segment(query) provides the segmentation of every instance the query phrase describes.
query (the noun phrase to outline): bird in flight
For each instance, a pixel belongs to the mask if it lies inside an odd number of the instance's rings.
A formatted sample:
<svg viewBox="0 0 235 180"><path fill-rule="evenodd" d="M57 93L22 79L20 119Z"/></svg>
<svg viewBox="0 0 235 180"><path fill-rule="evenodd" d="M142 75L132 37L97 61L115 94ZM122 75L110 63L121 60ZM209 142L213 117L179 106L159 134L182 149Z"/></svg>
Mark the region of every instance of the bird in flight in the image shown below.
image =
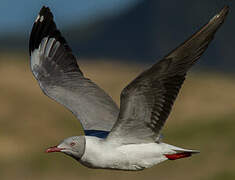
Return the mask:
<svg viewBox="0 0 235 180"><path fill-rule="evenodd" d="M73 54L71 49L57 27L54 21L53 16L49 8L43 6L38 15L34 23L30 37L29 45L30 61L31 69L43 92L49 97L68 108L77 118L81 122L85 135L69 137L65 139L58 145L47 149L46 152L61 152L72 157L84 165L91 168L130 170L143 170L166 160L174 160L191 156L193 154L198 153L198 151L181 148L161 142L161 130L172 108L174 102L185 79L186 74L191 67L201 56L205 51L212 40L216 32L223 23L229 11L229 7L226 6L198 31L183 43L151 67L140 74L122 90L120 97L120 109L108 94L102 89L89 79L85 77L78 65L76 58Z"/></svg>

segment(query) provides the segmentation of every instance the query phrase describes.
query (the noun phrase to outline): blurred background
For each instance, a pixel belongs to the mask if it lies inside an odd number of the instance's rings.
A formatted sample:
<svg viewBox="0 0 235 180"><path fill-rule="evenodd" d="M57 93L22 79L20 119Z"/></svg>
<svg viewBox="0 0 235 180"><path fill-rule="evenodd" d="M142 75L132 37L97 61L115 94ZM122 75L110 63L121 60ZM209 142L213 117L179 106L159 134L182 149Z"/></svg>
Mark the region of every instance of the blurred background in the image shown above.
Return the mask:
<svg viewBox="0 0 235 180"><path fill-rule="evenodd" d="M235 179L235 145L234 141L235 113L235 68L234 51L235 41L234 34L235 4L229 0L197 0L193 1L183 0L172 1L160 0L98 0L94 1L76 0L65 1L61 0L34 1L26 0L1 0L0 5L0 179L37 180L62 179L86 179L90 180L127 179L139 180L143 179L206 180ZM52 154L43 153L46 148L56 144L66 137L82 134L81 126L74 116L65 108L43 95L36 81L33 77L29 66L28 41L32 25L40 9L44 5L49 6L54 14L57 25L79 59L78 62L85 75L93 80L110 94L119 105L119 95L122 89L134 78L145 69L165 55L190 36L219 11L226 4L230 5L231 11L226 21L197 65L193 68L185 82L163 131L165 142L182 147L201 150L201 154L175 161L168 161L141 172L129 172L88 169L65 155L56 153Z"/></svg>

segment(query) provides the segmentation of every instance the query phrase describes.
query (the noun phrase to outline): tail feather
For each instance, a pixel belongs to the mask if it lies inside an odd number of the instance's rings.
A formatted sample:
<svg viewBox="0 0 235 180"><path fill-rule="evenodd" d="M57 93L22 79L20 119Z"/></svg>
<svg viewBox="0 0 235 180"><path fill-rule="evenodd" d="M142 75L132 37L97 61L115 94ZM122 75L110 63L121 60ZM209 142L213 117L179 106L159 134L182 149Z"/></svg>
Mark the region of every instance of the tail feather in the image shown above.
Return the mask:
<svg viewBox="0 0 235 180"><path fill-rule="evenodd" d="M172 152L164 154L164 156L170 160L174 160L188 157L193 156L191 155L199 153L201 152L197 150L193 150L185 149L171 145L167 144L164 144L169 148L167 149L171 149L172 151Z"/></svg>
<svg viewBox="0 0 235 180"><path fill-rule="evenodd" d="M199 153L199 151L185 151L183 152L178 152L174 154L163 154L170 160L174 160L183 158L190 157L192 154Z"/></svg>

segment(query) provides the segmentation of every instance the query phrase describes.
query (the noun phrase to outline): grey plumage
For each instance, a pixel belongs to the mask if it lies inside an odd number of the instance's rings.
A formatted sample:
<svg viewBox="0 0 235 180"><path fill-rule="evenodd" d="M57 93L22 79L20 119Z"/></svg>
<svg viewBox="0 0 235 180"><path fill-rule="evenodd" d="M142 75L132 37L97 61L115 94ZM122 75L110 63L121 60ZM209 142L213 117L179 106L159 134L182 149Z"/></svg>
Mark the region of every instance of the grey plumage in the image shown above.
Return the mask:
<svg viewBox="0 0 235 180"><path fill-rule="evenodd" d="M172 108L172 106L185 79L186 73L190 68L201 56L207 48L217 30L222 24L228 12L228 7L225 7L221 12L209 21L209 23L204 26L197 32L182 44L149 69L140 74L137 78L124 88L121 94L121 101L119 117L107 139L109 140L114 139L119 142L127 144L132 143L139 143L154 142L158 136Z"/></svg>
<svg viewBox="0 0 235 180"><path fill-rule="evenodd" d="M89 79L84 76L77 63L76 59L72 53L64 38L62 37L53 20L53 16L49 9L50 8L43 7L40 12L38 17L33 26L30 38L29 49L31 56L31 68L33 73L38 81L41 88L46 95L65 106L75 114L75 115L80 121L85 130L99 130L110 131L117 118L119 111L117 106L109 95Z"/></svg>
<svg viewBox="0 0 235 180"><path fill-rule="evenodd" d="M184 158L192 155L198 153L198 151L181 148L161 142L160 132L172 108L174 102L185 79L186 74L192 65L199 59L213 39L214 35L225 19L229 9L227 5L201 29L186 41L150 68L142 73L128 85L124 88L121 94L121 98L120 113L117 106L110 97L100 88L90 80L85 77L79 67L71 50L57 28L53 20L53 16L48 8L44 7L41 10L34 24L30 38L29 49L31 57L31 69L40 86L44 93L53 99L62 104L72 111L80 121L85 131L85 136L76 136L67 138L58 145L47 149L46 152L62 152L74 158L87 167L96 168L127 170L140 170L151 167L168 159L173 160Z"/></svg>
<svg viewBox="0 0 235 180"><path fill-rule="evenodd" d="M30 38L29 49L31 57L31 68L34 75L38 81L41 88L45 94L70 109L80 121L85 130L99 130L108 131L112 130L106 141L117 141L121 144L154 142L159 138L159 134L172 108L174 102L185 79L186 74L190 68L202 55L212 40L216 32L222 24L228 12L229 8L225 6L222 11L211 19L209 22L182 44L150 68L143 72L127 86L122 90L121 97L120 113L117 106L108 94L106 93L94 83L83 75L71 50L66 41L61 35L54 22L52 13L50 12L49 8L43 7L40 12L38 17L34 23Z"/></svg>
<svg viewBox="0 0 235 180"><path fill-rule="evenodd" d="M70 156L74 158L79 161L80 159L83 155L85 151L85 147L86 143L85 136L72 136L74 137L70 137L63 140L57 148L60 148L61 150L61 152L65 153L65 154Z"/></svg>

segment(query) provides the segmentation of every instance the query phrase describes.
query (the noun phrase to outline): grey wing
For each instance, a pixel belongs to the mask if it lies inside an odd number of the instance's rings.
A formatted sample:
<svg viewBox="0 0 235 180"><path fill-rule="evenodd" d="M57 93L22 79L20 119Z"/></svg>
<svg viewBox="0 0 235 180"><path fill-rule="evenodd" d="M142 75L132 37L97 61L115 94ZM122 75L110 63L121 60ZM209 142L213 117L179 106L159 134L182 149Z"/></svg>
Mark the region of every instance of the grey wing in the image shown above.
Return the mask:
<svg viewBox="0 0 235 180"><path fill-rule="evenodd" d="M228 12L228 7L225 7L221 12L211 19L208 23L181 45L166 56L152 67L141 74L125 88L123 90L121 94L121 101L119 117L112 130L107 138L107 141L115 141L123 144L136 143L143 143L152 142L156 140L172 108L173 104L184 81L187 72L190 68L200 57L207 48L214 36L214 35L223 22Z"/></svg>
<svg viewBox="0 0 235 180"><path fill-rule="evenodd" d="M109 95L107 94L93 82L87 78L85 78L79 67L75 58L65 40L61 35L54 22L52 13L50 11L48 7L43 7L40 12L33 26L30 38L29 46L29 50L31 58L31 69L43 92L48 96L65 106L74 113L76 117L80 120L84 130L93 130L110 131L118 116L119 110L117 106Z"/></svg>

